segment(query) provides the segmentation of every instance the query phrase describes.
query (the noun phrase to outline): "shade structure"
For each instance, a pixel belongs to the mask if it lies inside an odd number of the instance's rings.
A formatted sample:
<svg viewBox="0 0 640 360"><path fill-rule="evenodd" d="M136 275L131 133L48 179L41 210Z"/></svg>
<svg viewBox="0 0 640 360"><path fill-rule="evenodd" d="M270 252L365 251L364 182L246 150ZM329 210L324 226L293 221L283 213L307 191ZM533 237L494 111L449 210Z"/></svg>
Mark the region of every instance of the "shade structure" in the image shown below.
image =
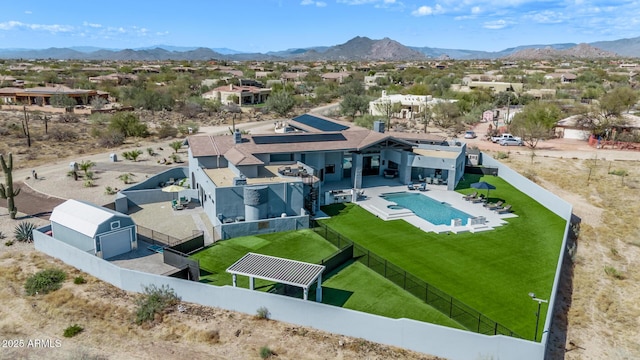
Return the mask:
<svg viewBox="0 0 640 360"><path fill-rule="evenodd" d="M487 199L489 195L489 191L492 189L496 189L497 188L493 185L489 183L483 181L481 182L472 183L471 186L472 188L479 189L479 190L486 189L487 191Z"/></svg>
<svg viewBox="0 0 640 360"><path fill-rule="evenodd" d="M179 192L185 190L185 188L181 186L177 185L170 185L163 188L162 187L162 192L178 193Z"/></svg>

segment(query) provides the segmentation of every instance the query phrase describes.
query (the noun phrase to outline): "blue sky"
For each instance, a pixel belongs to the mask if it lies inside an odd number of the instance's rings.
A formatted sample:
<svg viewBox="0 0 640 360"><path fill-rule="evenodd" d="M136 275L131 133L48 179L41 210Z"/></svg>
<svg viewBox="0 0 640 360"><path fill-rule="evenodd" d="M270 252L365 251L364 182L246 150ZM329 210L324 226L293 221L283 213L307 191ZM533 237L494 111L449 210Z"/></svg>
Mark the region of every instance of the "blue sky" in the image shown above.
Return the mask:
<svg viewBox="0 0 640 360"><path fill-rule="evenodd" d="M387 37L409 46L496 51L520 45L602 41L640 36L640 0L442 0L438 1L422 0L243 0L140 1L136 0L82 1L23 0L3 2L0 13L0 48L37 48L83 46L111 48L136 48L162 44L178 46L198 46L233 49L246 52L263 52L315 46L328 46L341 44L356 36L364 36L374 39Z"/></svg>

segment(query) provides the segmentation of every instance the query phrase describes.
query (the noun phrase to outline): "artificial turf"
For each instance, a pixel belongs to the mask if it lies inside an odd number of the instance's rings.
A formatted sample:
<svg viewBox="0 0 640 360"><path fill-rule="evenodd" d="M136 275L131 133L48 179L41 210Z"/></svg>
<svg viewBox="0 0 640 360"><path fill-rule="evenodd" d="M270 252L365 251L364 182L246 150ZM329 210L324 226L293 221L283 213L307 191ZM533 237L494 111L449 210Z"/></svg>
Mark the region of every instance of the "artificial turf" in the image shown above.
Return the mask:
<svg viewBox="0 0 640 360"><path fill-rule="evenodd" d="M527 295L532 291L540 298L549 299L551 292L566 222L562 219L499 177L489 176L483 177L465 174L466 181L459 184L458 191L466 194L476 190L468 187L471 182L485 181L497 186L490 194L490 201L502 200L513 206L513 210L518 217L507 219L508 224L490 231L474 233L446 234L426 233L402 220L384 221L356 205L346 205L338 204L324 207L323 211L332 217L322 221L350 239L450 295L525 338L532 339L535 328L537 304ZM541 328L548 309L543 305L540 316Z"/></svg>
<svg viewBox="0 0 640 360"><path fill-rule="evenodd" d="M323 282L323 303L393 318L407 318L462 329L462 325L442 314L359 262L352 261L325 275ZM192 255L191 258L199 260L202 275L200 281L220 286L232 284L232 276L224 271L231 265L247 253L251 252L308 262L317 263L336 252L337 248L320 236L311 230L300 230L288 232L241 237L218 242L214 245ZM273 282L255 278L255 290L282 292L282 286ZM286 290L288 295L302 298L302 290L295 288ZM238 276L237 280L238 286L248 288L248 277ZM315 299L315 286L311 286L308 299Z"/></svg>

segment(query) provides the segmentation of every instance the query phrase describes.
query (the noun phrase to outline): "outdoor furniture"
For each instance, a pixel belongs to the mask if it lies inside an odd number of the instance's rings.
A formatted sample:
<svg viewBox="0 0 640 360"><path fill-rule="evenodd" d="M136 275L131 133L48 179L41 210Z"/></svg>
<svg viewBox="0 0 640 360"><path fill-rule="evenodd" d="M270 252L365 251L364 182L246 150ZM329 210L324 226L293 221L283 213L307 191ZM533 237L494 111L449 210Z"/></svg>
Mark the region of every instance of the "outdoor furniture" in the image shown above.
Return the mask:
<svg viewBox="0 0 640 360"><path fill-rule="evenodd" d="M243 222L245 221L245 217L243 216L239 216L237 217L236 218L236 222Z"/></svg>
<svg viewBox="0 0 640 360"><path fill-rule="evenodd" d="M229 217L230 218L224 218L223 223L226 224L233 223L234 221L234 219Z"/></svg>
<svg viewBox="0 0 640 360"><path fill-rule="evenodd" d="M179 200L175 199L173 200L172 201L172 208L175 210L180 210L184 209L184 206L181 204L180 204Z"/></svg>
<svg viewBox="0 0 640 360"><path fill-rule="evenodd" d="M190 198L185 196L179 198L179 204L185 206L189 204L190 202Z"/></svg>
<svg viewBox="0 0 640 360"><path fill-rule="evenodd" d="M491 210L493 210L500 207L504 204L504 202L500 200L500 201L493 203L485 203L483 206Z"/></svg>
<svg viewBox="0 0 640 360"><path fill-rule="evenodd" d="M158 253L163 253L164 248L162 246L156 245L151 245L146 248L149 250Z"/></svg>
<svg viewBox="0 0 640 360"><path fill-rule="evenodd" d="M413 182L410 182L407 186L408 190L416 190L415 186L414 186Z"/></svg>
<svg viewBox="0 0 640 360"><path fill-rule="evenodd" d="M418 174L419 182L423 182L426 183L426 179L420 174Z"/></svg>
<svg viewBox="0 0 640 360"><path fill-rule="evenodd" d="M485 202L487 201L484 195L482 194L472 199L471 200L472 203L480 203Z"/></svg>
<svg viewBox="0 0 640 360"><path fill-rule="evenodd" d="M510 213L511 211L511 205L508 205L502 208L494 210L499 214L503 214Z"/></svg>
<svg viewBox="0 0 640 360"><path fill-rule="evenodd" d="M427 191L427 186L426 182L422 182L422 184L421 182L418 188L419 191Z"/></svg>
<svg viewBox="0 0 640 360"><path fill-rule="evenodd" d="M473 193L466 195L463 196L463 199L467 201L471 201L473 199L477 197L477 192L473 192Z"/></svg>
<svg viewBox="0 0 640 360"><path fill-rule="evenodd" d="M431 177L427 177L426 179L426 183L431 184L433 184L433 178Z"/></svg>

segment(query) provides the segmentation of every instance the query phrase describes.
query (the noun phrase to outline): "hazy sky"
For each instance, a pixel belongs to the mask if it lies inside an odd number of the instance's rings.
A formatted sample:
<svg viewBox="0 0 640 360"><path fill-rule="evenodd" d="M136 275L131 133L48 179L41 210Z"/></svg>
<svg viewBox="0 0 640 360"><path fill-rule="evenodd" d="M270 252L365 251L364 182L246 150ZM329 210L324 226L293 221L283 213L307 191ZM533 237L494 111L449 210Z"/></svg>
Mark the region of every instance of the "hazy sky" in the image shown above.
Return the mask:
<svg viewBox="0 0 640 360"><path fill-rule="evenodd" d="M409 46L496 51L519 45L592 42L640 36L640 0L443 0L439 1L415 0L240 0L142 1L138 0L80 1L22 0L18 1L3 1L0 7L0 48L35 48L89 46L121 49L143 47L161 44L179 46L201 46L215 48L227 48L247 52L263 52L315 46L328 46L341 44L356 36L364 36L374 39L387 37Z"/></svg>

